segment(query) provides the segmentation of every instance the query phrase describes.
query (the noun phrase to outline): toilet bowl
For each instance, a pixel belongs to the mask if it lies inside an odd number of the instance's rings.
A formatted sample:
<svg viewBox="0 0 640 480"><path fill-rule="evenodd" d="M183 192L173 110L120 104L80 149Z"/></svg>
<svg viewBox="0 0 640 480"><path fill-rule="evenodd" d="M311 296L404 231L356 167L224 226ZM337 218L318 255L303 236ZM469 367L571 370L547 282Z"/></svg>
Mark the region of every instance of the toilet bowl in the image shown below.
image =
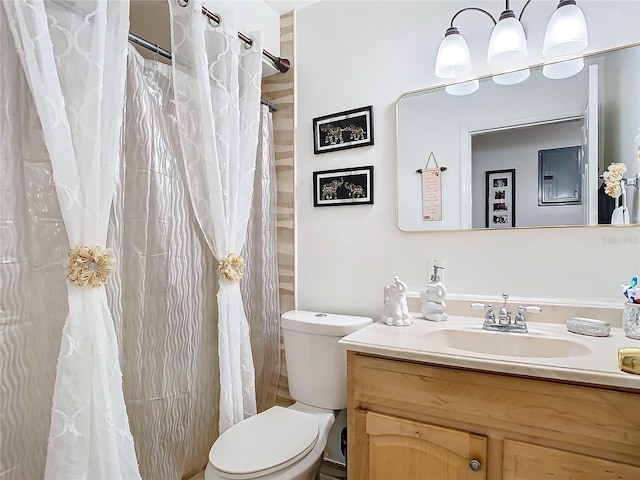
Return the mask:
<svg viewBox="0 0 640 480"><path fill-rule="evenodd" d="M257 478L261 480L309 480L314 478L319 468L329 432L335 420L334 412L297 403L287 408L276 406L236 425L219 437L210 451L208 464L205 471L205 480L241 480Z"/></svg>
<svg viewBox="0 0 640 480"><path fill-rule="evenodd" d="M287 408L276 406L240 422L223 433L211 447L208 464L205 470L205 480L244 480L249 479L272 480L313 480L319 470L329 434L338 412L346 407L346 350L339 342L340 338L372 323L372 318L293 310L282 315L281 320L290 394L296 403Z"/></svg>

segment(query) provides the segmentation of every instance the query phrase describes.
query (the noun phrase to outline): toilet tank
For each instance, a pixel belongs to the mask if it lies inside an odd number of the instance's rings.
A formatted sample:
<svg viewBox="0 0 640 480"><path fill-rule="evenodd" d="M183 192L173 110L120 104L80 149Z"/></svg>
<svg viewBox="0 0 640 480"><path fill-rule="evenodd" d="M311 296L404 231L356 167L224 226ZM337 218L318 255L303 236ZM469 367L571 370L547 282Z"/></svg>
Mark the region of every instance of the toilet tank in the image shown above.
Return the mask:
<svg viewBox="0 0 640 480"><path fill-rule="evenodd" d="M338 343L341 338L372 323L372 318L297 310L284 313L281 317L289 391L292 398L299 402L321 408L337 410L347 408L346 381L346 347Z"/></svg>

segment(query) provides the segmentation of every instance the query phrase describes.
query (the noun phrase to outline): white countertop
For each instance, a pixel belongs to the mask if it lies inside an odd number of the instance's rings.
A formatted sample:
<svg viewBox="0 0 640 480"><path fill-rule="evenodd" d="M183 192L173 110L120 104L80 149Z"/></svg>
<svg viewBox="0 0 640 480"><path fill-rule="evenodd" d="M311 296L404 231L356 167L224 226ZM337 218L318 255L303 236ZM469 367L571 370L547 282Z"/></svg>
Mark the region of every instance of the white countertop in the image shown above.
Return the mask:
<svg viewBox="0 0 640 480"><path fill-rule="evenodd" d="M417 317L414 325L402 327L388 325L378 322L350 334L339 340L348 350L400 359L440 365L558 380L619 387L640 390L640 376L619 371L618 366L618 349L625 347L640 347L640 340L628 339L620 328L612 328L609 337L592 337L568 332L564 324L556 324L527 322L529 334L482 331L483 318L450 316L446 322L432 322ZM454 349L429 340L429 333L444 329L463 329L478 333L478 338L481 342L485 335L519 335L542 336L566 339L587 346L591 352L585 355L559 358L541 358L497 355Z"/></svg>

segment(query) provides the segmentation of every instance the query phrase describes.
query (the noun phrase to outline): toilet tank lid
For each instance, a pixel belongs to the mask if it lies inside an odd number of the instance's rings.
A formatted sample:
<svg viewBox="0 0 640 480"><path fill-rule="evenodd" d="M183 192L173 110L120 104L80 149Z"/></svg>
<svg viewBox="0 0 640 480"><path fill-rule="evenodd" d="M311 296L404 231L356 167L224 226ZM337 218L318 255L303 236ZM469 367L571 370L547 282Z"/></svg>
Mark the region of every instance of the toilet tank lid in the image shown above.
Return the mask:
<svg viewBox="0 0 640 480"><path fill-rule="evenodd" d="M311 311L293 310L282 314L281 321L281 325L283 329L306 333L341 337L360 329L372 323L372 319L368 317L345 315Z"/></svg>

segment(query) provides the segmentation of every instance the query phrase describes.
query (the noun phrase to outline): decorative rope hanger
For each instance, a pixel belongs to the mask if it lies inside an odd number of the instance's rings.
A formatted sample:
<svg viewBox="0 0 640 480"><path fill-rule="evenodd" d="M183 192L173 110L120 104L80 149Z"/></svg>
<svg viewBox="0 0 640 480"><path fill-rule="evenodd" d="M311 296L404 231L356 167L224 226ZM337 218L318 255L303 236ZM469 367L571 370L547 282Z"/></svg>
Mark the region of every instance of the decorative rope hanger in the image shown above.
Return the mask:
<svg viewBox="0 0 640 480"><path fill-rule="evenodd" d="M421 174L425 169L426 171L432 158L436 166L436 168L439 168L441 172L447 171L447 167L441 167L439 166L437 161L433 152L430 152L428 156L427 162L424 168L418 169L415 172Z"/></svg>

